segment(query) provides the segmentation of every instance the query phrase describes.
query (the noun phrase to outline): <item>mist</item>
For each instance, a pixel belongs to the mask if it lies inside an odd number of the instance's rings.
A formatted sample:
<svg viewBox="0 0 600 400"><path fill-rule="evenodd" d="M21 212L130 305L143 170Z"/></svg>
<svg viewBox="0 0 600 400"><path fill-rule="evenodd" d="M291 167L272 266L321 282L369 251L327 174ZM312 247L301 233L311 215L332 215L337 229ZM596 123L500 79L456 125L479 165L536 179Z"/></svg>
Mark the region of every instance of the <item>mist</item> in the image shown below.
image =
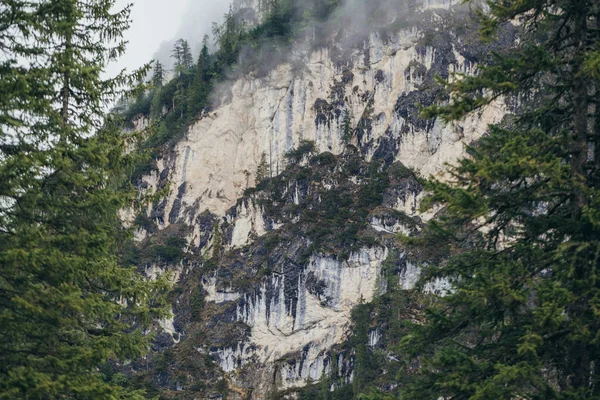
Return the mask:
<svg viewBox="0 0 600 400"><path fill-rule="evenodd" d="M223 0L187 0L187 4L179 25L174 35L166 40L162 41L154 53L153 58L158 60L169 69L172 66L171 51L176 40L181 38L187 40L192 50L194 57L198 55L201 48L203 39L205 35L212 36L212 27L215 22L220 23L230 7L231 1ZM208 45L213 45L212 39Z"/></svg>
<svg viewBox="0 0 600 400"><path fill-rule="evenodd" d="M180 38L187 39L195 56L197 55L204 35L212 33L212 23L221 21L224 15L229 9L230 1L222 0L116 0L115 10L121 9L129 3L133 3L131 15L132 22L130 29L125 34L125 38L128 42L126 53L121 59L108 66L107 73L112 77L123 69L130 71L134 70L156 58L168 68L172 66L171 50L175 41Z"/></svg>
<svg viewBox="0 0 600 400"><path fill-rule="evenodd" d="M230 6L232 0L171 0L167 2L160 0L116 0L115 9L120 9L133 1L133 6L131 15L132 23L130 28L125 34L125 39L129 42L126 53L121 59L108 67L108 75L114 75L123 69L131 71L155 59L160 61L167 69L172 68L173 62L171 51L176 40L182 38L188 41L192 50L194 57L198 55L204 35L212 36L212 27L214 22L221 23ZM322 21L315 31L321 31L316 36L331 37L332 33L329 28L339 27L339 20L343 20L343 25L348 34L355 37L365 33L370 28L369 17L373 15L373 9L377 8L390 11L387 15L398 15L401 8L406 8L416 0L345 0L335 14L330 16L337 21ZM212 47L215 42L211 39L209 43ZM240 3L247 3L243 0L236 0ZM344 47L351 43L341 43Z"/></svg>

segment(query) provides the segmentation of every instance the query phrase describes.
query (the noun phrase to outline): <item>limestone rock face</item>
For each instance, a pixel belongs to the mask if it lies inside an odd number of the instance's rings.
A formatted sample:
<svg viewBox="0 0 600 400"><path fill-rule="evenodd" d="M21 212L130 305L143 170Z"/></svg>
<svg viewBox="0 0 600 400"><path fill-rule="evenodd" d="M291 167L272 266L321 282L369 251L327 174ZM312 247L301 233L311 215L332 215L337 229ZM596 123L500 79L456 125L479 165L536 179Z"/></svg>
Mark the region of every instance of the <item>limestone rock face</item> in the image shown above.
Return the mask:
<svg viewBox="0 0 600 400"><path fill-rule="evenodd" d="M300 353L293 363L283 365L277 373L281 389L302 386L309 380L318 381L327 370L331 361L326 351L346 338L350 323L351 310L362 301L371 302L375 293L382 263L388 254L385 248L372 248L353 253L347 262L343 262L330 257L312 256L307 267L299 276L294 288L297 292L293 303L289 301L287 279L279 275L273 275L252 293L246 294L236 307L235 319L252 328L247 343L239 343L233 348L220 349L215 352L221 367L226 373L248 365L273 365L284 357ZM269 367L268 374L256 380L270 385L272 372ZM321 290L314 290L317 283L321 286Z"/></svg>
<svg viewBox="0 0 600 400"><path fill-rule="evenodd" d="M219 88L219 105L192 125L186 135L159 164L159 171L143 179L146 187L157 190L170 184L171 193L148 210L161 233L185 227L189 253L201 259L183 267L179 277L181 287L202 290L205 305L195 346L199 356L208 355L216 361L237 396L261 399L274 388L290 390L318 380L335 367L351 381L352 354L333 355L330 350L346 340L351 331L351 309L387 290L381 279L383 265L391 251L390 236L396 233L411 234L428 215L417 215L422 187L412 178L391 178L377 209L369 208L365 225L356 229L379 239L378 243L340 244L336 250L313 251L322 244L309 235L320 225L305 223L306 212L324 205L326 193L342 189L358 196L371 179L364 163L376 162L388 168L399 163L423 176L442 175L446 165L462 157L464 145L472 143L484 134L489 124L499 123L507 111L501 100L456 124L419 118L419 105L429 106L444 99L434 77L450 79L453 72L475 73L479 55L488 49L473 49L452 29L455 20L450 1L430 1L422 5L422 25L365 35L360 45L343 51L333 45L305 53L302 63L282 63L263 77L243 76ZM314 141L314 154L329 154L339 163L329 168L323 158L295 165L296 176L279 179L291 166L286 154L305 141ZM175 319L160 322L165 331L182 343L189 339L190 313L184 306L186 293L185 289L174 309ZM412 290L420 272L416 264L400 257L398 281L401 288ZM279 198L273 201L274 185L250 193L261 158L266 160ZM337 165L350 165L354 156L362 160L356 171L340 178ZM237 0L236 7L253 10L260 19L260 0ZM324 172L312 181L299 175L306 174L306 168L321 168ZM376 328L369 333L369 346L376 346L382 335ZM449 289L443 281L427 290L439 293ZM138 232L141 241L148 233Z"/></svg>
<svg viewBox="0 0 600 400"><path fill-rule="evenodd" d="M441 68L451 71L472 72L474 67L450 44L448 52L418 44L421 33L415 30L398 32L388 39L376 34L370 35L364 51L353 54L348 69L338 66L325 48L311 54L304 69L296 70L289 64L282 64L265 78L257 79L246 77L235 81L222 105L192 126L185 139L176 146L169 179L177 187L186 184L183 195L174 190L166 205L165 213L169 215L178 198L183 206L196 206L222 216L253 183L257 167L264 153L269 163L271 176L275 176L285 168L285 153L296 147L301 140L313 140L320 152L342 153L346 145L343 139L343 118L347 111L352 117L352 127L360 131L354 141L367 158L383 153L426 176L443 172L445 163L452 163L462 154L464 144L473 142L484 133L488 125L499 122L505 113L503 105L498 103L458 124L446 125L440 121L423 121L418 119L417 103L432 102L422 93L421 85Z"/></svg>

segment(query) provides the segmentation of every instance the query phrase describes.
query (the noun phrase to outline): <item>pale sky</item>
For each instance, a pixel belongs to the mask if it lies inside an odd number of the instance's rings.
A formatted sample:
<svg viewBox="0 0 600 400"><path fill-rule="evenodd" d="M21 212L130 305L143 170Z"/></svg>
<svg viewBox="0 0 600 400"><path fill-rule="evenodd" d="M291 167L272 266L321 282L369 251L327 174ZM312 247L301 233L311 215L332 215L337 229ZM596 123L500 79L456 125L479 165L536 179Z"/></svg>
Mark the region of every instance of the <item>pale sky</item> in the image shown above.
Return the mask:
<svg viewBox="0 0 600 400"><path fill-rule="evenodd" d="M107 72L113 75L123 68L130 70L137 68L156 57L160 58L162 62L168 62L172 43L180 37L188 40L195 56L204 35L212 32L212 22L220 22L229 8L230 0L116 0L116 7L121 8L128 3L134 3L131 16L132 24L130 29L124 36L129 42L126 55L117 63L110 65Z"/></svg>

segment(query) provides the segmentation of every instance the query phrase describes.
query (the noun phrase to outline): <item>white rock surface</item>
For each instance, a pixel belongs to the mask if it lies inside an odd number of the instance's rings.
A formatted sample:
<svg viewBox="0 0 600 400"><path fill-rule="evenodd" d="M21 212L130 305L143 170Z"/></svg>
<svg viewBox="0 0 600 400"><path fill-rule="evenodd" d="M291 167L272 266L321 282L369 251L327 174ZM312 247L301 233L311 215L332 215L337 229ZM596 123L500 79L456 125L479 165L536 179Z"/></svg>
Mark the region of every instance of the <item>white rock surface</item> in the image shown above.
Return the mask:
<svg viewBox="0 0 600 400"><path fill-rule="evenodd" d="M369 346L374 347L378 345L382 337L382 336L381 332L377 329L376 329L369 331Z"/></svg>
<svg viewBox="0 0 600 400"><path fill-rule="evenodd" d="M383 233L392 234L401 233L405 235L410 235L411 231L410 227L408 227L398 222L393 225L387 225L382 218L372 217L370 223L373 228L377 231Z"/></svg>
<svg viewBox="0 0 600 400"><path fill-rule="evenodd" d="M255 296L246 296L237 311L237 319L251 327L251 335L248 344L234 349L219 350L218 354L223 370L228 371L244 365L251 360L262 364L271 363L286 355L299 353L303 354L296 364L284 368L280 371L282 382L285 387L296 387L305 385L307 380L317 380L327 371L326 352L334 345L342 342L347 337L352 309L359 303L373 301L383 261L387 258L387 249L379 248L370 248L351 254L348 261L340 261L332 258L313 256L309 262L307 269L298 282L298 301L294 310L288 309L285 303L285 283L281 276L274 275L268 285L280 292L271 297L267 308L267 283L263 284L261 289ZM309 274L317 278L324 286L323 294L318 295L312 294L306 284ZM214 290L210 290L207 300L220 302Z"/></svg>
<svg viewBox="0 0 600 400"><path fill-rule="evenodd" d="M400 280L399 284L401 289L406 290L414 290L421 274L421 269L414 264L409 262L401 273L400 276ZM452 291L452 287L451 283L444 279L437 279L424 285L423 291L426 293L432 293L438 295L443 296Z"/></svg>
<svg viewBox="0 0 600 400"><path fill-rule="evenodd" d="M236 301L241 297L241 294L231 288L227 289L217 290L216 285L216 278L211 277L209 278L204 278L202 285L207 292L205 299L205 301L209 302L213 302L217 304Z"/></svg>
<svg viewBox="0 0 600 400"><path fill-rule="evenodd" d="M234 226L231 243L231 247L242 247L249 243L251 238L251 233L257 236L261 236L266 233L262 210L257 207L250 201L244 202L237 208L237 217L232 222Z"/></svg>
<svg viewBox="0 0 600 400"><path fill-rule="evenodd" d="M273 177L285 168L285 153L298 145L301 140L313 140L319 152L343 153L345 146L341 117L322 122L314 105L320 99L331 102L332 86L342 81L345 71L340 68L328 50L322 49L310 54L301 71L288 64L282 64L263 78L245 77L231 83L230 95L223 95L221 105L195 123L182 141L175 146L172 158L159 161L159 171L143 179L151 190L158 190L161 175L167 174L173 188L187 187L181 201L181 210L194 205L196 216L206 210L220 217L225 217L247 188L253 185L258 164L265 154ZM218 304L234 303L236 320L250 326L250 335L246 342L214 352L225 372L230 373L249 365L264 372L266 382L273 378L273 366L286 357L294 355L295 363L284 363L276 372L283 389L304 386L308 380L316 381L329 371L332 364L327 351L347 338L351 320L351 310L362 302L369 302L386 288L379 281L382 264L389 252L383 248L366 248L351 255L347 262L330 257L313 256L295 282L273 273L256 291L244 294L232 289L217 288L216 278L206 277L201 285L208 293L206 301ZM464 145L480 138L490 124L499 122L506 111L500 100L457 124L446 125L437 120L427 132L421 131L398 115L395 104L401 95L415 91L422 81L412 66L417 62L429 69L440 55L431 46L420 52L416 46L421 34L416 28L402 31L389 40L373 33L366 42L364 51L355 51L351 58L353 82L344 86L344 101L351 115L354 128L369 107L373 118L372 132L362 142L389 137L400 142L396 160L426 176L431 175L442 176L446 163L454 163L464 152ZM233 217L224 218L232 227L231 241L224 244L227 250L243 247L267 231L261 208L248 201L238 204ZM395 208L409 216L420 216L425 220L432 217L435 210L425 215L419 214L420 197L411 193L397 201ZM400 288L413 290L420 274L419 267L409 262L400 277ZM450 71L472 73L477 69L454 48L455 64L449 66ZM409 233L408 228L398 224L387 226L382 220L375 218L370 221L375 230L386 233ZM453 5L454 0L423 0L422 9L445 9ZM442 281L426 286L426 291L443 294L450 290L450 284ZM178 195L178 190L172 190L166 202L165 216L170 215ZM369 346L377 346L381 339L381 332L374 330L369 333ZM261 0L236 0L238 4L258 8ZM287 291L292 288L297 295L293 305L285 301ZM165 331L175 333L170 320L160 322ZM196 225L190 238L198 246L200 234ZM156 276L164 271L152 266L148 272L149 276ZM310 286L308 278L319 281L319 291ZM371 158L376 147L372 147L365 156ZM161 230L169 225L169 218L165 217ZM144 239L146 233L139 232L139 240ZM370 61L365 63L365 51ZM297 192L294 201L300 202Z"/></svg>
<svg viewBox="0 0 600 400"><path fill-rule="evenodd" d="M199 201L198 214L206 209L218 215L224 215L254 180L254 175L263 153L267 156L272 175L276 175L285 168L284 154L298 144L300 140L314 140L319 152L328 151L338 154L346 147L342 137L342 121L334 120L330 123L316 124L317 113L313 106L318 99L329 99L334 81L341 82L343 71L338 68L325 48L311 54L303 71L297 71L289 64L280 65L265 78L242 78L233 83L231 89L232 96L213 112L204 117L191 127L186 138L175 147L174 170L170 171L169 180L177 187L186 181L187 188L182 205L187 206ZM444 170L445 163L452 163L462 154L464 145L480 137L485 131L488 124L498 122L504 114L504 108L498 103L464 120L458 125L445 125L438 120L430 133L417 131L401 134L405 121L395 113L394 108L399 95L415 90L417 82L404 75L411 62L418 62L430 68L435 59L437 50L429 48L421 55L414 46L420 36L416 29L401 32L388 43L376 34L371 35L368 44L371 63L365 66L363 53L357 51L353 57L354 82L346 87L346 95L355 126L367 106L364 96L372 96L374 121L370 139L379 139L389 130L393 138L401 138L398 160L424 175L437 174ZM239 245L244 242L248 227L239 226L236 236ZM471 70L462 57L458 57L457 64L451 67L460 71ZM177 191L173 189L165 209L168 216L177 196ZM382 83L377 82L376 75L380 69L386 78ZM155 187L157 176L153 175L147 182ZM410 210L414 213L413 203L406 203Z"/></svg>

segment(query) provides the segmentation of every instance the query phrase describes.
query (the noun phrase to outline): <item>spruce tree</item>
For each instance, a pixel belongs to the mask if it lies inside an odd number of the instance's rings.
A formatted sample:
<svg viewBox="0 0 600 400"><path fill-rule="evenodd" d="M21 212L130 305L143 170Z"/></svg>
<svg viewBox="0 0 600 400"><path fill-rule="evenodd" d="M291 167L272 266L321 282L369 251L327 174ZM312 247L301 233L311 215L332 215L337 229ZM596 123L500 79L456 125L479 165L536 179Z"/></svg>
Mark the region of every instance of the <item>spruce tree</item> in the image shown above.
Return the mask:
<svg viewBox="0 0 600 400"><path fill-rule="evenodd" d="M199 113L205 108L212 88L211 79L211 58L208 47L208 36L205 36L203 40L203 44L196 67L194 76L190 88L188 101L190 118L193 120L197 119Z"/></svg>
<svg viewBox="0 0 600 400"><path fill-rule="evenodd" d="M143 398L142 394L122 387L99 372L103 364L140 356L148 349L149 338L142 333L153 318L164 314L163 299L156 295L166 287L162 281L149 282L134 269L121 267L117 251L129 236L119 217L119 211L131 205L134 195L124 182L129 160L123 157L127 144L117 121L104 113L108 102L123 94L122 88L142 80L148 69L110 79L102 78L106 62L124 53L122 34L129 24L129 7L113 13L114 0L49 0L41 2L11 2L0 8L3 58L0 62L0 255L0 399Z"/></svg>
<svg viewBox="0 0 600 400"><path fill-rule="evenodd" d="M192 68L193 66L193 58L190 47L187 40L182 40L181 43L182 60L182 64L183 68L188 69Z"/></svg>
<svg viewBox="0 0 600 400"><path fill-rule="evenodd" d="M176 86L176 90L173 96L173 111L178 110L179 120L180 125L183 123L184 115L187 111L188 106L187 102L188 88L191 82L192 77L191 70L193 63L191 52L187 41L183 39L179 39L175 44L172 52L172 56L175 60Z"/></svg>
<svg viewBox="0 0 600 400"><path fill-rule="evenodd" d="M175 69L179 77L183 72L184 72L190 69L193 65L193 59L189 45L187 41L183 39L180 39L175 42L175 44L173 48L171 57L175 60Z"/></svg>
<svg viewBox="0 0 600 400"><path fill-rule="evenodd" d="M238 21L233 8L230 7L230 9L228 13L224 15L224 21L222 25L213 24L213 33L219 46L218 58L217 62L218 66L221 71L234 64L238 61L238 57L241 46L241 42L245 32L243 24Z"/></svg>
<svg viewBox="0 0 600 400"><path fill-rule="evenodd" d="M206 34L203 39L201 52L198 59L197 68L197 80L204 82L209 82L211 78L210 74L210 70L211 62L210 53L208 47L208 42L209 38Z"/></svg>
<svg viewBox="0 0 600 400"><path fill-rule="evenodd" d="M503 25L517 21L523 29L519 44L507 54L495 54L491 64L481 67L477 76L462 77L447 86L453 98L449 106L429 108L424 115L440 116L448 120L458 119L498 99L518 99L518 111L499 125L490 126L488 134L468 149L468 156L449 169L450 182L431 180L426 185L431 194L427 204L442 206L439 217L428 223L421 237L407 241L429 250L422 285L444 279L453 286L450 292L430 304L423 324L415 326L412 334L404 338L404 350L413 357L401 378L404 399L600 399L600 191L600 150L599 67L599 10L597 2L576 0L554 1L489 1L490 11L480 13L483 35L493 37ZM409 367L421 366L416 374Z"/></svg>
<svg viewBox="0 0 600 400"><path fill-rule="evenodd" d="M262 152L261 157L259 164L258 164L255 176L255 185L257 186L264 180L270 178L270 166L268 162L267 161L267 157L266 153Z"/></svg>
<svg viewBox="0 0 600 400"><path fill-rule="evenodd" d="M346 143L350 142L354 134L352 126L352 118L350 110L345 110L343 115L342 124L342 138Z"/></svg>
<svg viewBox="0 0 600 400"><path fill-rule="evenodd" d="M164 82L164 70L162 65L158 60L156 61L155 61L152 78L152 84L154 88L159 88L163 86Z"/></svg>
<svg viewBox="0 0 600 400"><path fill-rule="evenodd" d="M180 39L175 42L171 54L171 58L175 59L174 60L174 68L176 71L180 69L183 63L182 58L182 50L181 43L184 39Z"/></svg>

